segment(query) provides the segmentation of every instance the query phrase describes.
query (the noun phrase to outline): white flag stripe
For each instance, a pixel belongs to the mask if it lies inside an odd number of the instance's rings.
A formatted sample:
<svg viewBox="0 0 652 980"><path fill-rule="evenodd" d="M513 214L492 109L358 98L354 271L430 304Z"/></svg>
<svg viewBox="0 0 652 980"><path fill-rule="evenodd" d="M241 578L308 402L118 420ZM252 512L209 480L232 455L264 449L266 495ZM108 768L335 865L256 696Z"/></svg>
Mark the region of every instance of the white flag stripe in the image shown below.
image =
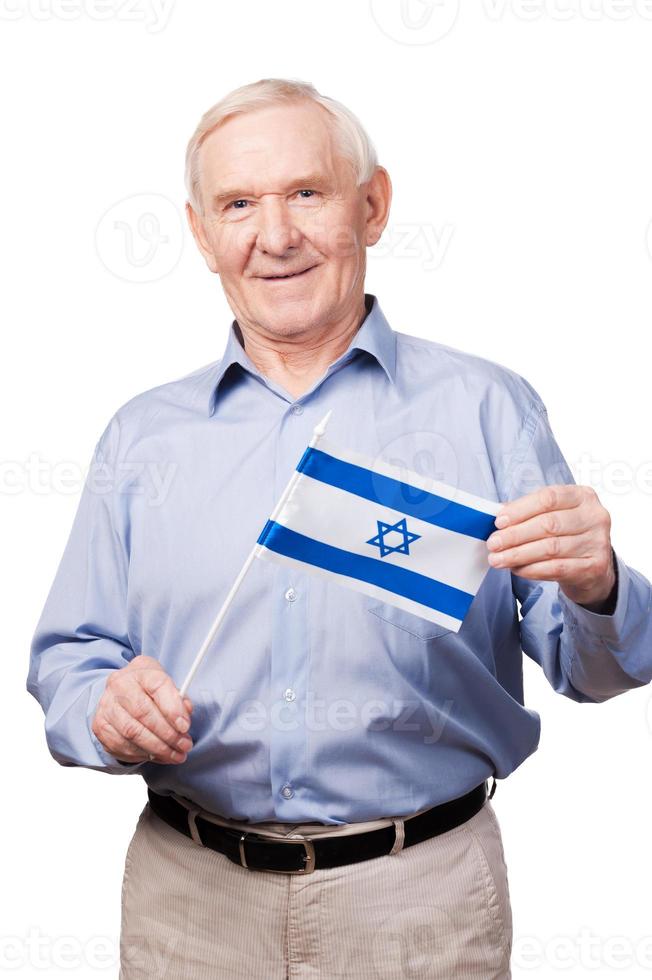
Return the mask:
<svg viewBox="0 0 652 980"><path fill-rule="evenodd" d="M472 595L476 593L489 567L485 542L423 521L302 474L291 495L276 518L277 522L305 536L351 553L376 559L437 580ZM394 524L405 518L407 531L421 536L408 544L409 554L393 552L382 557L380 547L365 542L378 534L377 519L389 524ZM404 538L398 530L385 533L384 542L387 547L399 546Z"/></svg>
<svg viewBox="0 0 652 980"><path fill-rule="evenodd" d="M332 444L327 437L322 435L316 448L339 459L376 472L454 501L459 504L473 508L487 514L497 514L502 507L502 503L488 500L416 472L409 469L391 464L379 457L375 458Z"/></svg>
<svg viewBox="0 0 652 980"><path fill-rule="evenodd" d="M264 559L274 564L281 564L293 569L319 575L322 579L326 579L375 599L385 602L458 633L462 620L393 592L384 589L373 584L328 570L270 550L260 545L256 545L256 557Z"/></svg>

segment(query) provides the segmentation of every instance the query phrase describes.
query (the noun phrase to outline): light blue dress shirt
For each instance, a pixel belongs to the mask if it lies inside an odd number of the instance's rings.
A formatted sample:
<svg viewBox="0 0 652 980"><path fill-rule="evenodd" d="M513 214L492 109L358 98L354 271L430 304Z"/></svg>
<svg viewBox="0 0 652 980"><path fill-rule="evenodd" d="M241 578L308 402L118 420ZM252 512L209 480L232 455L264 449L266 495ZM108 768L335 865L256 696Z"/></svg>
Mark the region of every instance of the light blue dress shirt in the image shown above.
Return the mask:
<svg viewBox="0 0 652 980"><path fill-rule="evenodd" d="M618 602L611 616L594 613L566 599L555 583L520 579L505 569L490 568L458 634L321 577L255 560L190 688L193 747L183 765L121 764L101 746L90 726L108 675L140 653L156 658L180 687L223 601L313 434L313 428L331 408L328 436L335 444L412 469L493 501L510 501L545 484L575 482L552 434L544 404L530 384L512 370L486 359L390 328L376 298L367 294L367 316L345 351L299 399L259 372L245 352L237 322L232 321L223 358L195 372L136 395L117 410L99 438L65 551L33 637L27 687L44 709L47 744L57 762L115 773L140 772L155 792L182 794L206 809L235 820L340 823L406 814L457 797L489 777L504 778L538 748L541 717L523 704L522 651L540 665L554 690L578 702L601 701L652 680L651 583L617 556Z"/></svg>

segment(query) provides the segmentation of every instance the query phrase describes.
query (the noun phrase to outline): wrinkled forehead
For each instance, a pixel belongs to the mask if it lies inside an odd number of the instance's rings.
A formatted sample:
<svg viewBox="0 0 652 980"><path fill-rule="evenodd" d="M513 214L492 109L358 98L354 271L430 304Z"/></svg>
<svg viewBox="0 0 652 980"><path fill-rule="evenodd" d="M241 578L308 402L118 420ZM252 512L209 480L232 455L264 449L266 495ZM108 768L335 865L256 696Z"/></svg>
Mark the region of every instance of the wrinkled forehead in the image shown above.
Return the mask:
<svg viewBox="0 0 652 980"><path fill-rule="evenodd" d="M285 190L287 183L309 175L319 176L337 187L352 180L352 168L349 160L343 154L326 110L314 103L303 103L273 106L231 117L206 137L199 150L199 165L202 194L205 201L232 188L244 191L248 189L256 196Z"/></svg>

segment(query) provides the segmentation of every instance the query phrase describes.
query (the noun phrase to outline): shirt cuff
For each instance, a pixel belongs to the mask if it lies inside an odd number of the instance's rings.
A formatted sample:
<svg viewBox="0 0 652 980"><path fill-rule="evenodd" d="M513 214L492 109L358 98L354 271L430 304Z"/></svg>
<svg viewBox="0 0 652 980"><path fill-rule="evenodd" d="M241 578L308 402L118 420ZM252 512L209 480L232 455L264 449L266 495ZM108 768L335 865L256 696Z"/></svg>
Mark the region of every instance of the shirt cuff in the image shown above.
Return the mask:
<svg viewBox="0 0 652 980"><path fill-rule="evenodd" d="M626 565L614 550L613 554L615 559L617 579L617 596L615 608L611 614L598 613L590 610L568 598L563 591L559 588L559 599L565 617L569 619L576 628L588 633L616 641L622 636L630 586L630 575Z"/></svg>

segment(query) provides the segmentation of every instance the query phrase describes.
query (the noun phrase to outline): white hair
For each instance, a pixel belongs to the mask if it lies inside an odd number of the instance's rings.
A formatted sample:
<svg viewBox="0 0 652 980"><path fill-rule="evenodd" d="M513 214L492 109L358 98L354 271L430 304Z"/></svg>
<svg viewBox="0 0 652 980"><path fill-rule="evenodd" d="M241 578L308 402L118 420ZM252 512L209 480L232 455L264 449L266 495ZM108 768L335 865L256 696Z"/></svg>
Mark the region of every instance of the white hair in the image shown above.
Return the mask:
<svg viewBox="0 0 652 980"><path fill-rule="evenodd" d="M324 108L332 118L332 127L342 154L352 165L357 187L371 179L378 165L376 150L358 118L340 102L321 94L309 83L293 79L270 78L257 81L235 89L204 113L187 146L185 161L185 182L188 198L195 211L202 213L199 191L200 172L199 165L199 150L205 138L230 117L281 103L294 103L304 100L311 100Z"/></svg>

